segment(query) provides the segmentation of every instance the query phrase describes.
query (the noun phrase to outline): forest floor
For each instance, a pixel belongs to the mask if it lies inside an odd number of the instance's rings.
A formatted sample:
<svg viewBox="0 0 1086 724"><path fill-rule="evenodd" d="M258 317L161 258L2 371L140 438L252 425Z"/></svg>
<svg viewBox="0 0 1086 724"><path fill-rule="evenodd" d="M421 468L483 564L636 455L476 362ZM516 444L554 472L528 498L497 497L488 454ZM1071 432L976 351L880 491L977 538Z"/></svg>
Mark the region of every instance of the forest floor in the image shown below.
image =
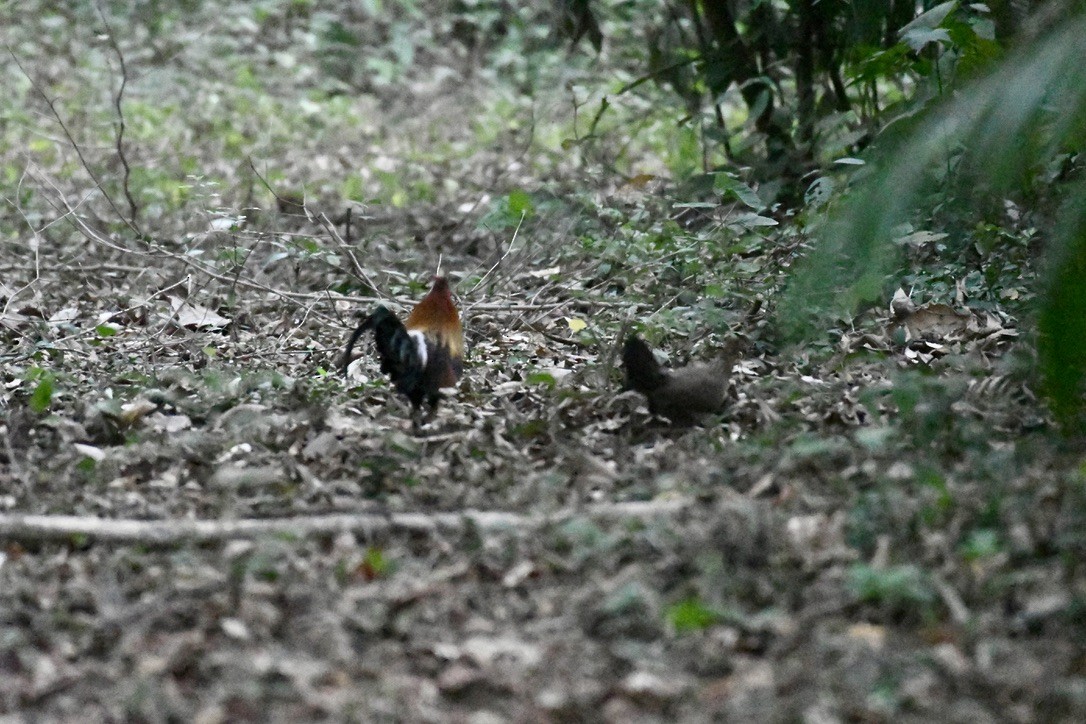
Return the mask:
<svg viewBox="0 0 1086 724"><path fill-rule="evenodd" d="M318 94L297 29L254 21L240 3L227 50L203 56L183 44L206 33L220 11L125 38L127 145L136 218L127 204L116 138L117 57L101 36L71 37L41 18L34 41L16 42L3 70L17 90L2 145L4 205L0 210L0 332L4 335L0 480L0 721L932 721L1081 721L1086 719L1085 578L1086 484L1078 453L1061 444L1032 386L1015 312L913 289L913 302L872 309L803 345L783 343L773 326L773 299L806 241L793 221L702 201L667 176L659 147L622 152L641 176L605 170L606 149L577 136L568 96L520 98L456 67L355 92ZM469 351L463 382L422 427L381 377L369 344L347 380L335 368L357 316L381 302L405 313L439 267L455 283ZM710 359L734 337L745 341L723 414L701 426L678 429L652 417L636 393L622 392L617 350L628 331L640 332L674 364Z"/></svg>

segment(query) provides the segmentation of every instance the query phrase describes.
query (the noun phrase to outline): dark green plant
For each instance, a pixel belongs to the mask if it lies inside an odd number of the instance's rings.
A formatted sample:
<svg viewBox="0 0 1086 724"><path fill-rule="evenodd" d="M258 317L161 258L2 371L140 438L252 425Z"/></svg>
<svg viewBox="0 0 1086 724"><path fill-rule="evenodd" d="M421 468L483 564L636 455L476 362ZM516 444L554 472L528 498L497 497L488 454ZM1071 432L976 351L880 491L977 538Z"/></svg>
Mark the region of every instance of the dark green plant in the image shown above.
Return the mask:
<svg viewBox="0 0 1086 724"><path fill-rule="evenodd" d="M956 2L926 3L918 16L917 3L900 1L792 0L787 3L689 0L664 4L665 13L654 12L642 32L649 38L647 56L642 58L645 74L620 91L627 92L650 80L679 97L680 124L699 118L704 145L719 149L728 161L755 165L756 177L780 186L784 197L798 204L803 174L854 146L861 146L885 121L953 85L958 77L977 73L1001 52L995 39L997 24L1012 32L1015 18L1002 14L998 23L986 6ZM600 32L596 13L618 13L588 0L578 0L576 13L566 13L563 29L574 39ZM724 97L733 91L745 108L746 120L732 121L736 114ZM712 153L702 152L708 169L714 165ZM612 18L620 26L632 21Z"/></svg>
<svg viewBox="0 0 1086 724"><path fill-rule="evenodd" d="M849 570L849 588L860 602L878 605L892 615L918 615L922 619L930 616L936 600L935 592L926 572L914 565L905 565L878 567L865 564L856 564Z"/></svg>
<svg viewBox="0 0 1086 724"><path fill-rule="evenodd" d="M897 226L934 193L945 200L956 193L973 204L1008 195L1037 198L1046 183L1057 182L1066 199L1057 215L1058 225L1044 252L1048 270L1039 303L1039 352L1044 391L1057 418L1069 429L1081 429L1086 362L1086 187L1074 179L1075 160L1086 142L1086 65L1083 60L1086 16L1080 12L1000 64L996 70L919 119L901 123L881 136L865 167L855 178L852 191L831 214L812 250L799 263L780 307L780 320L787 331L799 337L820 326L826 312L849 314L859 306L886 299L891 273L900 265L900 249L894 242ZM1041 173L1062 158L1066 169L1048 177Z"/></svg>
<svg viewBox="0 0 1086 724"><path fill-rule="evenodd" d="M719 622L723 617L720 612L707 605L701 599L692 596L677 602L668 607L666 614L668 620L677 633L686 633L708 628Z"/></svg>

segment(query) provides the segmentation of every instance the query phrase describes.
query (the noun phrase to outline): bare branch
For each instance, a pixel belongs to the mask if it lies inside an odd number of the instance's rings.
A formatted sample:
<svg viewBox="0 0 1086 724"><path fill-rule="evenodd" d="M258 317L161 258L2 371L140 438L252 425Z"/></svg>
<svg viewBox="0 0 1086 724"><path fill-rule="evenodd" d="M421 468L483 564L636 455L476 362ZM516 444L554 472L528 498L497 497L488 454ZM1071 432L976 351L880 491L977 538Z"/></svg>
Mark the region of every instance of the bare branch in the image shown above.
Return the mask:
<svg viewBox="0 0 1086 724"><path fill-rule="evenodd" d="M137 221L139 209L131 193L130 186L131 170L124 150L125 119L122 107L123 96L128 80L127 69L124 56L118 44L114 32L100 3L96 1L96 8L105 26L107 39L118 60L121 76L120 85L114 97L114 105L117 117L116 151L123 168L123 190L130 209L130 218L132 226L137 226Z"/></svg>
<svg viewBox="0 0 1086 724"><path fill-rule="evenodd" d="M54 102L28 72L14 52L9 49L9 53L18 68L30 82L32 87L45 102L51 113L78 157L81 165L117 216L136 233L142 236L142 232L132 219L127 218L120 210L90 165L83 153L81 146L77 143L64 120L57 109Z"/></svg>
<svg viewBox="0 0 1086 724"><path fill-rule="evenodd" d="M366 283L375 294L382 294L380 288L374 281L359 261L353 251L324 213L320 213L316 219L333 240L341 252L345 254L351 262L355 275Z"/></svg>
<svg viewBox="0 0 1086 724"><path fill-rule="evenodd" d="M486 279L499 267L512 252L518 235L524 220L526 217L526 212L522 211L511 239L506 250L501 256L468 292L468 294L472 293L481 286Z"/></svg>

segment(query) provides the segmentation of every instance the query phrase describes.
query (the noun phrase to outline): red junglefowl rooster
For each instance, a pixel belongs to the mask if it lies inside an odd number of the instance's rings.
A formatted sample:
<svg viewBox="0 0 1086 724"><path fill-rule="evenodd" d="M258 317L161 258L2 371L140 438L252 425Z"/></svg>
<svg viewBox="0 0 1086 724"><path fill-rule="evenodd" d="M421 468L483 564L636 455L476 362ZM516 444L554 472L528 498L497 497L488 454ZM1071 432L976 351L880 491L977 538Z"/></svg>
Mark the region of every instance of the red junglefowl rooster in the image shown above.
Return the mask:
<svg viewBox="0 0 1086 724"><path fill-rule="evenodd" d="M440 388L453 387L462 372L463 334L459 315L451 297L449 284L444 277L436 276L430 291L414 308L404 324L384 306L378 306L353 332L346 347L342 368L345 375L352 358L353 346L364 332L373 330L382 372L389 375L396 389L410 400L414 408L418 409L424 401L434 410L441 398Z"/></svg>
<svg viewBox="0 0 1086 724"><path fill-rule="evenodd" d="M724 404L731 372L738 355L738 345L731 346L720 358L709 364L696 364L669 371L662 368L645 342L636 336L630 336L625 343L623 351L623 364L626 376L625 389L632 389L646 396L650 412L668 418L675 425L692 425L707 415L720 412Z"/></svg>

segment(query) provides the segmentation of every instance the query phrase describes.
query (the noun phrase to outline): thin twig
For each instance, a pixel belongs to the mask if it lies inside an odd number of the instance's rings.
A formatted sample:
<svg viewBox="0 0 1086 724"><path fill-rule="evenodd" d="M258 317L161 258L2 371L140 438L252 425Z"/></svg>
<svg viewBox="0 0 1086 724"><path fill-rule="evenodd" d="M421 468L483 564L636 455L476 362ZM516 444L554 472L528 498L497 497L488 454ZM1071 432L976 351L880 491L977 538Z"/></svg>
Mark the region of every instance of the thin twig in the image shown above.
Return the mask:
<svg viewBox="0 0 1086 724"><path fill-rule="evenodd" d="M207 276L228 285L236 284L239 286L258 290L289 301L316 299L324 296L326 292L314 292L308 293L296 292L280 289L249 279L236 279L221 273L190 255L184 255L159 247L153 252L147 252L120 247L96 232L74 213L74 211L61 194L60 198L78 231L89 240L120 252L143 254L174 260ZM350 297L343 295L329 295L336 299L355 303L362 302L369 303L381 300L370 297Z"/></svg>
<svg viewBox="0 0 1086 724"><path fill-rule="evenodd" d="M611 375L618 352L622 347L624 343L625 337L631 325L631 316L625 316L623 320L614 342L608 349L602 368L602 383L609 391L611 384Z"/></svg>
<svg viewBox="0 0 1086 724"><path fill-rule="evenodd" d="M247 157L248 164L257 177L268 191L272 193L278 203L282 205L288 203L291 205L296 205L295 203L279 195L266 179L257 169L251 157ZM305 211L304 198L302 207Z"/></svg>
<svg viewBox="0 0 1086 724"><path fill-rule="evenodd" d="M366 283L375 294L381 294L380 289L369 274L358 260L350 246L323 212L316 217L316 219L337 245L340 251L346 254L351 263L355 274Z"/></svg>
<svg viewBox="0 0 1086 724"><path fill-rule="evenodd" d="M127 254L135 254L151 256L160 255L160 250L147 251L119 246L98 234L87 225L85 221L76 214L76 208L84 203L92 192L85 193L82 199L73 207L64 196L59 187L54 181L46 176L39 167L36 177L41 182L51 187L57 194L66 212L64 216L76 229L87 238L117 251ZM122 216L107 194L110 204L127 225L129 221ZM53 201L46 196L50 204L57 208ZM137 229L133 229L138 233L140 233Z"/></svg>
<svg viewBox="0 0 1086 724"><path fill-rule="evenodd" d="M128 79L127 69L124 56L118 44L114 33L100 2L96 2L96 7L106 29L106 35L109 43L118 59L121 76L120 85L114 97L114 105L117 117L116 151L123 168L123 176L122 185L125 196L129 205L131 225L138 229L138 220L139 209L131 193L130 186L131 169L127 159L124 147L124 138L126 127L124 114L122 108L123 95L127 85Z"/></svg>
<svg viewBox="0 0 1086 724"><path fill-rule="evenodd" d="M32 87L43 99L78 157L82 166L119 219L120 219L136 233L142 237L142 232L134 222L123 214L107 191L83 154L81 147L75 140L53 101L29 74L13 51L9 49L9 53L16 65L29 81Z"/></svg>
<svg viewBox="0 0 1086 724"><path fill-rule="evenodd" d="M122 317L147 305L156 298L161 296L183 284L187 283L188 279L184 278L170 285L151 294L142 301L113 313L111 316ZM98 326L96 325L67 336L51 340L51 344L57 345L92 335L97 333Z"/></svg>
<svg viewBox="0 0 1086 724"><path fill-rule="evenodd" d="M523 210L515 230L508 246L506 250L503 254L480 279L472 289L468 291L468 295L480 287L483 283L502 263L512 252L515 242L526 215Z"/></svg>

